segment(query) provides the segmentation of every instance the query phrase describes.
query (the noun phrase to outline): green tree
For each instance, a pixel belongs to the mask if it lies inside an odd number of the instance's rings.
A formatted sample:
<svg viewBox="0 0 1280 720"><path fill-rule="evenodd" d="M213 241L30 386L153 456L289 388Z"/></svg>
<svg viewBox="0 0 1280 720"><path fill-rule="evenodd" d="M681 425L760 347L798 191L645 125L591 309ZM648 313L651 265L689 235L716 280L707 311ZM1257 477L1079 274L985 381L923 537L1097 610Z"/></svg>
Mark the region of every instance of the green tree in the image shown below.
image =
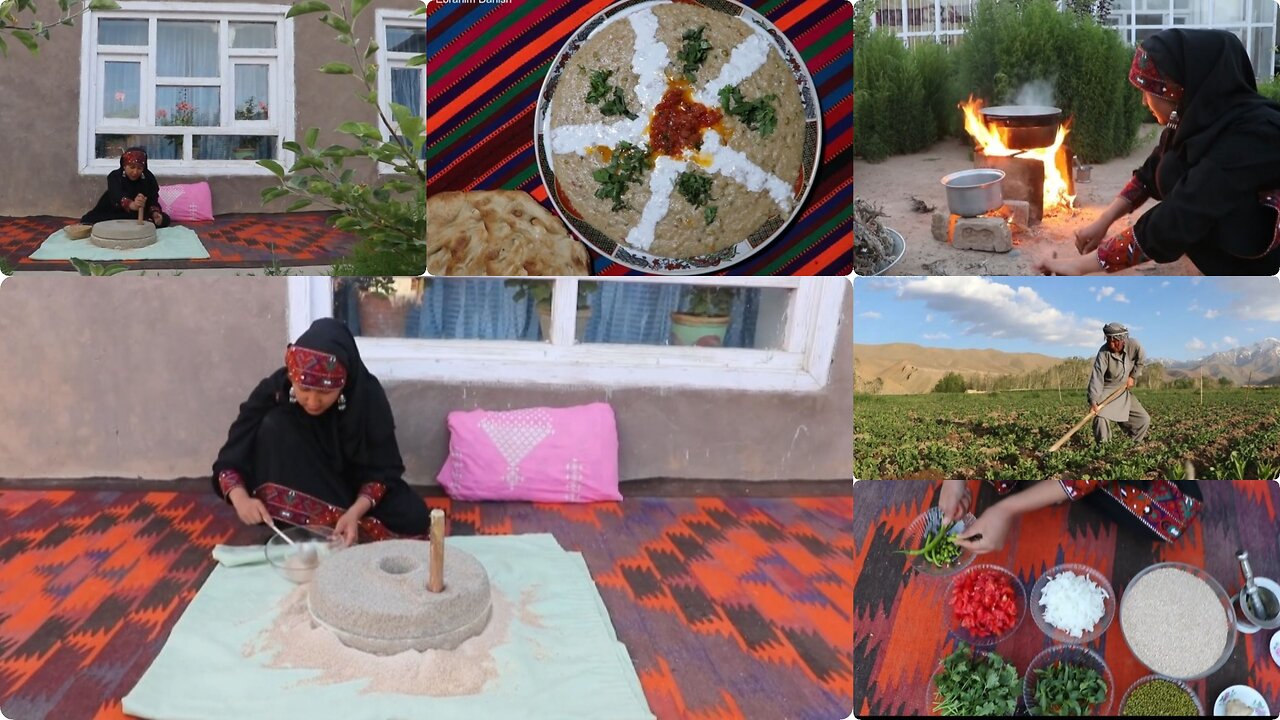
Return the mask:
<svg viewBox="0 0 1280 720"><path fill-rule="evenodd" d="M6 34L18 41L33 54L39 54L38 39L49 40L51 29L63 25L70 27L74 26L75 20L88 10L107 10L118 9L119 5L113 0L91 0L87 2L73 2L69 0L57 0L60 13L56 19L46 22L35 17L38 12L34 0L0 0L0 54L7 56L8 47L4 38ZM33 17L23 18L24 13Z"/></svg>
<svg viewBox="0 0 1280 720"><path fill-rule="evenodd" d="M1230 378L1224 377L1220 377L1218 380L1219 387L1224 388L1228 388L1233 387L1234 383Z"/></svg>
<svg viewBox="0 0 1280 720"><path fill-rule="evenodd" d="M283 147L295 154L296 160L287 171L275 160L258 160L258 164L272 171L279 183L262 191L264 205L287 196L296 199L285 211L292 212L316 204L338 211L328 222L360 238L351 256L335 264L334 275L421 275L425 269L425 195L426 171L421 159L425 140L425 122L405 106L391 102L391 117L382 109L377 89L378 65L371 61L379 47L376 39L356 38L351 26L372 0L343 0L336 10L320 0L308 0L293 4L286 18L321 12L320 21L338 33L337 41L351 50L354 63L328 62L318 70L329 75L354 75L365 87L357 96L376 111L379 125L356 121L343 122L336 131L350 137L354 145L334 145L317 149L319 128L308 128L300 141L283 142ZM394 172L369 183L353 182L354 170L345 166L347 159L360 158L390 166ZM408 67L425 66L425 54L410 59ZM415 14L423 14L426 7L418 9ZM384 140L383 129L391 138Z"/></svg>
<svg viewBox="0 0 1280 720"><path fill-rule="evenodd" d="M938 393L964 393L966 390L966 383L963 377L957 373L952 372L946 374L943 378L939 380L931 392Z"/></svg>

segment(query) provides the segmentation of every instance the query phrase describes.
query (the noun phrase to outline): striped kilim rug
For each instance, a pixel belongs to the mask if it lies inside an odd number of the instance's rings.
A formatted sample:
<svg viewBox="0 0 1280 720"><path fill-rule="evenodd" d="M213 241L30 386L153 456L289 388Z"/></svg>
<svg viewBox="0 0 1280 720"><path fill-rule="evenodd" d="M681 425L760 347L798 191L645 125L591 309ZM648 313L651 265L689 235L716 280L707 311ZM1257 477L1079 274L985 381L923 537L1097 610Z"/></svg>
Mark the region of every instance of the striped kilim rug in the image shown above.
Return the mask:
<svg viewBox="0 0 1280 720"><path fill-rule="evenodd" d="M936 578L909 571L906 557L894 552L902 547L904 531L919 513L936 504L939 482L909 481L861 481L854 486L854 707L858 716L924 714L929 681L940 659L954 650L955 641L946 634L943 614L948 578ZM1206 505L1198 524L1176 544L1154 543L1119 528L1084 503L1063 503L1021 518L1002 551L980 556L975 562L998 564L1015 572L1028 591L1045 571L1060 563L1081 563L1101 571L1121 598L1129 581L1142 569L1157 562L1181 562L1205 569L1232 595L1243 585L1235 551L1247 548L1255 574L1280 580L1280 488L1272 481L1200 481ZM1280 710L1280 667L1269 657L1268 644L1275 631L1263 630L1252 635L1238 634L1235 649L1223 668L1204 679L1190 682L1211 716L1214 699L1230 685L1245 684L1261 692L1274 714ZM1150 673L1131 652L1120 631L1118 612L1107 632L1088 646L1102 656L1114 675L1115 691L1112 712L1118 714L1120 697L1131 684ZM1022 672L1037 653L1053 644L1030 617L1025 619L1012 636L993 649ZM985 484L976 501L980 510L999 499Z"/></svg>
<svg viewBox="0 0 1280 720"><path fill-rule="evenodd" d="M536 167L533 139L533 117L541 84L557 52L573 32L595 14L615 3L610 0L550 0L543 2L430 2L427 13L427 134L428 195L444 191L509 189L526 191L554 213ZM818 91L823 117L823 146L817 178L799 215L784 232L761 251L725 271L735 275L847 275L852 273L853 243L852 220L853 167L852 162L852 4L844 0L746 0L742 3L758 11L785 33L804 58ZM596 275L640 274L594 255Z"/></svg>
<svg viewBox="0 0 1280 720"><path fill-rule="evenodd" d="M453 535L552 533L564 550L582 552L621 641L627 647L650 707L657 717L726 720L737 718L828 720L846 717L853 703L853 673L847 649L852 632L852 498L846 493L827 497L630 497L622 502L581 505L452 502L446 498L428 498L428 506L446 509ZM214 567L210 554L215 543L260 544L269 534L264 527L244 527L212 492L61 490L0 490L0 707L9 718L69 720L122 718L120 701L156 657L174 625Z"/></svg>

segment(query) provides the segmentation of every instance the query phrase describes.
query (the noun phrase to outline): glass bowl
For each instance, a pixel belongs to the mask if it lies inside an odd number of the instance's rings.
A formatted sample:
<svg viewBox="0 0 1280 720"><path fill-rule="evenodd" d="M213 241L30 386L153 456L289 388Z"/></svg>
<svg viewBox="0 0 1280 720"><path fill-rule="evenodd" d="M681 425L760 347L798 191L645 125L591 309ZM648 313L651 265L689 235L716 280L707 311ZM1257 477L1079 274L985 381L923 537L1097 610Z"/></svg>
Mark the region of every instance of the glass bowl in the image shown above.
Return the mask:
<svg viewBox="0 0 1280 720"><path fill-rule="evenodd" d="M961 548L961 552L955 562L948 566L939 568L929 562L921 555L909 556L913 567L922 574L938 577L950 576L968 567L976 559L976 554L969 550ZM903 540L903 550L915 550L923 547L925 528L931 514L940 513L935 506L918 516L906 529ZM967 513L959 519L967 528L977 521L974 515Z"/></svg>
<svg viewBox="0 0 1280 720"><path fill-rule="evenodd" d="M340 536L335 535L332 529L322 526L293 526L281 531L297 544L291 545L274 532L264 547L267 561L280 576L291 582L299 584L309 582L324 558L346 546Z"/></svg>
<svg viewBox="0 0 1280 720"><path fill-rule="evenodd" d="M1038 679L1034 671L1044 669L1059 661L1092 669L1099 674L1106 685L1106 696L1102 702L1092 706L1087 714L1092 715L1108 715L1115 697L1115 684L1111 671L1101 656L1089 649L1078 645L1055 645L1039 653L1029 664L1024 676L1023 687L1023 701L1029 714L1038 715L1035 692Z"/></svg>
<svg viewBox="0 0 1280 720"><path fill-rule="evenodd" d="M934 709L938 695L937 678L944 668L944 660L954 652L954 650L941 658L930 675L925 702L925 715L939 715ZM971 656L979 659L998 654L991 651L970 647ZM1006 664L1012 667L1017 675L1017 668L1011 661L1001 656ZM1021 674L1017 676L1021 679Z"/></svg>
<svg viewBox="0 0 1280 720"><path fill-rule="evenodd" d="M1187 681L1204 678L1222 668L1230 657L1236 644L1236 617L1231 600L1219 583L1204 570L1187 564L1174 562L1164 562L1151 565L1136 574L1127 586L1120 599L1119 612L1121 631L1127 645L1137 660L1154 673L1161 675L1168 679ZM1154 667L1137 653L1124 625L1125 608L1131 597L1130 590L1148 574L1164 568L1175 568L1187 572L1208 585L1222 607L1227 625L1227 636L1223 650L1216 662L1202 671L1188 676L1182 676L1166 672L1167 668Z"/></svg>
<svg viewBox="0 0 1280 720"><path fill-rule="evenodd" d="M1203 704L1196 693L1184 682L1157 674L1152 674L1135 681L1126 691L1116 709L1117 715L1123 715L1125 707L1131 694L1139 687L1149 682L1159 680L1167 682L1177 687L1190 697L1196 708L1195 716L1204 716L1205 712Z"/></svg>
<svg viewBox="0 0 1280 720"><path fill-rule="evenodd" d="M944 613L947 619L947 629L959 639L968 644L976 646L989 646L997 644L1011 637L1021 625L1027 613L1027 594L1023 584L1018 577L1006 568L991 564L972 565L952 579L948 587L944 602ZM1010 580L1015 595L1014 600L1018 615L1013 625L1003 633L997 635L979 637L960 625L955 616L951 602L952 596L961 581L969 575L984 571L995 571L1005 576Z"/></svg>
<svg viewBox="0 0 1280 720"><path fill-rule="evenodd" d="M1114 592L1107 578L1094 568L1081 564L1061 564L1046 571L1033 586L1029 599L1031 615L1036 624L1044 634L1056 643L1065 644L1086 644L1095 640L1105 632L1113 620L1117 606ZM1044 609L1040 602L1042 598L1044 589L1052 579L1067 571L1072 571L1075 575L1086 577L1096 584L1105 594L1103 601L1103 614L1091 631L1085 632L1078 638L1052 625L1044 616Z"/></svg>

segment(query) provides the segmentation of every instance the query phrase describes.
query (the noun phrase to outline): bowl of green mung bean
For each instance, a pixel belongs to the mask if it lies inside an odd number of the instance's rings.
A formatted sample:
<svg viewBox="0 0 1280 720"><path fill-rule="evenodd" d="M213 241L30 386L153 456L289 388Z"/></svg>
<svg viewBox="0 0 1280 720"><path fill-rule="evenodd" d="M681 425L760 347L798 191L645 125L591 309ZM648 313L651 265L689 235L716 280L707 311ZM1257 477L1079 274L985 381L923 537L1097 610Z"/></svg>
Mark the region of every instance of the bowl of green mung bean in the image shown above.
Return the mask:
<svg viewBox="0 0 1280 720"><path fill-rule="evenodd" d="M1120 702L1120 714L1127 716L1204 716L1204 708L1199 698L1187 684L1174 679L1152 674L1139 679L1128 688Z"/></svg>
<svg viewBox="0 0 1280 720"><path fill-rule="evenodd" d="M921 573L933 576L949 576L966 568L974 561L976 554L954 544L953 539L966 528L976 522L976 517L969 512L951 524L946 521L937 507L933 507L916 518L906 529L903 540L903 548L900 552L910 557L914 568Z"/></svg>

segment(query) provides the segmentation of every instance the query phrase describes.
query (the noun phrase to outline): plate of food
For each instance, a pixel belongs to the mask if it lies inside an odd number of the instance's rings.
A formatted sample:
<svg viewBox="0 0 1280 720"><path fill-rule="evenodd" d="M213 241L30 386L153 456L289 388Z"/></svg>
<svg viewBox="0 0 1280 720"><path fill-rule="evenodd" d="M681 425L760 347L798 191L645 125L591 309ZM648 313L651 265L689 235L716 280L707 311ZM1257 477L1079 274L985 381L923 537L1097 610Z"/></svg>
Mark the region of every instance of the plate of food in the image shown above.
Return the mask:
<svg viewBox="0 0 1280 720"><path fill-rule="evenodd" d="M1251 687L1243 685L1234 685L1225 689L1218 697L1214 706L1214 716L1249 716L1272 717L1269 707L1262 695Z"/></svg>
<svg viewBox="0 0 1280 720"><path fill-rule="evenodd" d="M731 0L625 0L597 14L571 35L554 60L541 89L536 108L534 142L539 171L553 206L569 228L596 252L626 267L661 274L696 274L724 269L751 256L779 237L799 211L814 182L821 150L821 110L812 78L799 53L782 32L760 14Z"/></svg>

